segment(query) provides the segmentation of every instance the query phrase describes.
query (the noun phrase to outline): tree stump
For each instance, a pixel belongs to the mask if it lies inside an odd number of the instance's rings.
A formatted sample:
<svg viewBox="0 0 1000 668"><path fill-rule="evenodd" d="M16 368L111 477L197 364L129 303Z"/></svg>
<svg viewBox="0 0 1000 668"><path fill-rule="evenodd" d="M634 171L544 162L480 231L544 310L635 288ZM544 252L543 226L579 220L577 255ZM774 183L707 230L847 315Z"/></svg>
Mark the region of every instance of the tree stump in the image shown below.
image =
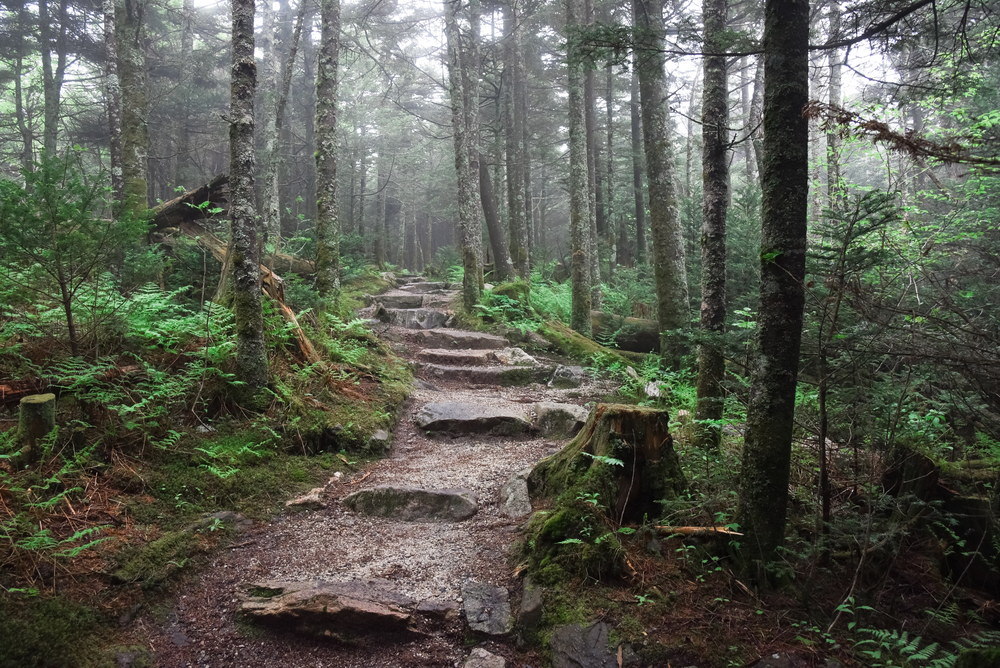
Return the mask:
<svg viewBox="0 0 1000 668"><path fill-rule="evenodd" d="M618 574L622 569L622 542L627 536L619 531L620 525L645 523L659 517L663 511L661 501L673 499L686 487L668 428L669 414L663 410L628 405L599 404L590 415L586 425L576 437L559 452L539 462L527 478L532 497L555 499L550 510L536 513L529 526L526 546L532 577L551 585L570 573L584 573L593 577L605 573Z"/></svg>
<svg viewBox="0 0 1000 668"><path fill-rule="evenodd" d="M37 442L50 433L55 428L55 394L47 393L26 396L19 401L19 424L17 434L17 440L23 447L21 458L22 464L29 464L34 462L38 456Z"/></svg>

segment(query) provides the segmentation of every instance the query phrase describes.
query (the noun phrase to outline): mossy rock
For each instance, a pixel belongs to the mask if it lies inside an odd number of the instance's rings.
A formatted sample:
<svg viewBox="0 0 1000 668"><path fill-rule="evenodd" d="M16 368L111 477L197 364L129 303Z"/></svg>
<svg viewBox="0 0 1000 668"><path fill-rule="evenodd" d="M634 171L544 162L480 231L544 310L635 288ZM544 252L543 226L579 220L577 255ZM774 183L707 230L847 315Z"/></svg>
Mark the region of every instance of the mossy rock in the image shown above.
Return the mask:
<svg viewBox="0 0 1000 668"><path fill-rule="evenodd" d="M1000 668L1000 648L985 648L981 649L971 649L963 651L958 657L954 664L954 668Z"/></svg>
<svg viewBox="0 0 1000 668"><path fill-rule="evenodd" d="M100 619L94 610L61 597L57 596L31 598L20 600L0 599L0 647L0 668L72 668L91 665L98 654Z"/></svg>
<svg viewBox="0 0 1000 668"><path fill-rule="evenodd" d="M616 404L599 404L591 414L583 430L559 452L539 462L528 477L529 490L534 498L556 499L550 511L536 513L529 524L525 546L534 579L551 580L557 573L550 568L553 563L568 574L615 574L619 568L623 535L618 532L617 522L635 523L660 516L662 501L676 499L686 486L668 429L669 415L665 410Z"/></svg>
<svg viewBox="0 0 1000 668"><path fill-rule="evenodd" d="M576 332L562 322L551 320L546 322L538 328L537 332L545 339L561 354L573 359L581 361L586 361L596 358L603 360L606 365L618 363L624 367L641 364L649 355L608 348Z"/></svg>
<svg viewBox="0 0 1000 668"><path fill-rule="evenodd" d="M122 564L113 574L114 579L128 583L138 583L147 588L154 587L164 582L185 565L187 561L197 550L198 536L189 531L181 530L166 533L160 538L136 549L122 551Z"/></svg>
<svg viewBox="0 0 1000 668"><path fill-rule="evenodd" d="M525 306L530 306L530 284L520 281L514 281L498 285L491 290L492 294L496 296L505 296Z"/></svg>

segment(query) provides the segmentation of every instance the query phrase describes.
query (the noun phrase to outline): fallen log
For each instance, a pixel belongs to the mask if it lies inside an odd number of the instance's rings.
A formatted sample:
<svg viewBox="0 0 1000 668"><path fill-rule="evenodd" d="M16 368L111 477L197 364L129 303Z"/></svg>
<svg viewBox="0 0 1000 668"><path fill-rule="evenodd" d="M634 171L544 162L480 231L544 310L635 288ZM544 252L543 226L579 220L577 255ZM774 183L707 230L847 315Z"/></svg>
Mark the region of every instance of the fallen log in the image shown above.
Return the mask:
<svg viewBox="0 0 1000 668"><path fill-rule="evenodd" d="M641 353L660 352L660 337L659 326L656 321L630 317L623 317L599 311L592 311L591 315L594 340L603 340L602 337L612 337L617 348L621 350Z"/></svg>
<svg viewBox="0 0 1000 668"><path fill-rule="evenodd" d="M656 526L654 527L660 534L673 535L683 535L688 536L703 537L715 535L743 536L742 533L736 532L723 527L707 527L685 526Z"/></svg>

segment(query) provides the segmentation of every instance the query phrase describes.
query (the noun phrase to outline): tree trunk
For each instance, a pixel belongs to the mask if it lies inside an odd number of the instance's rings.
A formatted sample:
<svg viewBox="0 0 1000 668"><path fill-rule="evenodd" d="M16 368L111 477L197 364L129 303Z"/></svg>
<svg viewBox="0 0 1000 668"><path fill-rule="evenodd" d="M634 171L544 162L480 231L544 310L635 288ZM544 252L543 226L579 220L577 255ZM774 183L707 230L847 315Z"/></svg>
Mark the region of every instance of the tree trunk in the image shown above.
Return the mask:
<svg viewBox="0 0 1000 668"><path fill-rule="evenodd" d="M145 54L144 0L116 0L116 26L122 97L122 160L125 208L135 214L148 208L148 163L149 141L147 122L150 106Z"/></svg>
<svg viewBox="0 0 1000 668"><path fill-rule="evenodd" d="M664 74L662 0L633 0L634 9L642 122L645 150L658 308L658 319L661 330L661 356L673 363L680 359L680 348L674 342L674 331L687 327L689 308L683 244L673 178L674 166Z"/></svg>
<svg viewBox="0 0 1000 668"><path fill-rule="evenodd" d="M386 212L386 189L388 185L388 177L385 153L386 152L384 135L380 135L378 145L378 151L376 167L376 183L377 189L375 203L375 217L373 237L373 256L380 269L385 267Z"/></svg>
<svg viewBox="0 0 1000 668"><path fill-rule="evenodd" d="M726 318L726 217L729 201L729 106L727 60L724 55L704 56L704 82L702 122L703 152L703 216L701 242L702 266L702 298L699 325L703 339L698 348L697 404L695 418L695 444L716 450L721 445L721 424L725 399L722 384L725 372L725 363L722 342ZM727 29L728 0L705 0L703 7L704 35L704 53L721 54L725 52L724 34Z"/></svg>
<svg viewBox="0 0 1000 668"><path fill-rule="evenodd" d="M308 152L315 153L316 90L313 71L314 53L312 37L314 24L311 3L306 3L307 10L302 37L303 43L303 76L305 83L306 109L301 122L304 128L304 146ZM314 160L305 160L305 217L313 220L317 218L316 203L316 165Z"/></svg>
<svg viewBox="0 0 1000 668"><path fill-rule="evenodd" d="M756 171L759 176L763 173L763 142L764 130L762 122L762 103L764 87L764 57L758 57L755 72L753 90L751 98L750 109L751 145L753 149Z"/></svg>
<svg viewBox="0 0 1000 668"><path fill-rule="evenodd" d="M109 127L110 171L115 213L119 212L124 200L124 183L122 159L123 144L122 134L121 91L118 69L117 41L115 23L115 7L114 0L103 0L104 38L106 65L106 102Z"/></svg>
<svg viewBox="0 0 1000 668"><path fill-rule="evenodd" d="M40 0L38 4L40 40L43 75L44 120L43 135L43 148L45 156L51 158L57 155L58 124L60 119L61 99L61 88L64 81L67 62L67 8L68 0L60 0L59 9L59 33L55 46L57 62L54 71L52 64L52 34L51 17L49 11L48 0Z"/></svg>
<svg viewBox="0 0 1000 668"><path fill-rule="evenodd" d="M596 98L595 73L593 68L587 59L581 59L581 66L585 67L584 78L584 103L587 159L587 195L589 228L588 237L588 248L591 294L591 308L600 310L602 302L599 243L599 233L597 223L597 139L595 102ZM583 13L583 23L588 27L593 24L593 0L584 0Z"/></svg>
<svg viewBox="0 0 1000 668"><path fill-rule="evenodd" d="M193 88L193 69L194 21L195 9L193 0L183 0L182 14L183 18L183 26L181 30L181 45L179 69L179 84L178 89L182 97L180 112L176 120L176 138L177 146L173 178L174 186L190 187L194 179L191 168L193 162L191 158L191 116ZM103 0L107 4L113 4L113 0Z"/></svg>
<svg viewBox="0 0 1000 668"><path fill-rule="evenodd" d="M741 544L749 573L762 582L767 579L763 566L774 559L783 539L786 516L796 385L803 317L805 256L808 206L808 125L801 113L808 100L808 57L809 9L807 0L767 0L765 7L764 49L765 71L764 110L764 153L762 181L762 226L760 303L752 364L737 518L745 537Z"/></svg>
<svg viewBox="0 0 1000 668"><path fill-rule="evenodd" d="M644 157L642 139L641 117L639 107L639 88L637 70L640 56L636 52L634 59L630 91L631 138L633 173L633 190L635 213L636 237L636 265L648 264L646 234L645 209L642 175L644 168Z"/></svg>
<svg viewBox="0 0 1000 668"><path fill-rule="evenodd" d="M32 464L37 461L39 453L38 442L50 433L55 427L55 414L56 398L54 393L28 395L21 399L19 405L18 427L15 440L22 445L21 455L17 463L21 466Z"/></svg>
<svg viewBox="0 0 1000 668"><path fill-rule="evenodd" d="M469 78L469 65L465 61L470 56L462 50L458 22L459 0L445 0L446 31L448 56L449 90L452 114L452 125L455 149L455 164L458 184L459 216L464 271L463 286L463 301L465 308L471 311L480 298L481 248L481 231L470 163L470 131L468 123L471 117L466 108L467 89L462 81Z"/></svg>
<svg viewBox="0 0 1000 668"><path fill-rule="evenodd" d="M505 237L497 209L488 166L480 157L479 170L480 197L485 218L491 246L494 256L494 271L499 282L511 280L515 275L515 270L505 243Z"/></svg>
<svg viewBox="0 0 1000 668"><path fill-rule="evenodd" d="M516 94L524 89L522 81L523 73L521 58L521 33L515 8L518 3L511 1L504 7L504 72L503 101L504 121L503 126L506 154L506 185L510 239L509 256L517 275L526 281L529 277L529 242L526 218L524 176L525 153L523 105ZM498 268L502 254L495 251Z"/></svg>
<svg viewBox="0 0 1000 668"><path fill-rule="evenodd" d="M317 218L315 231L317 243L316 260L317 290L322 298L332 293L336 299L340 290L339 267L340 222L337 195L337 103L339 56L340 10L339 0L322 0L320 5L321 21L321 40L317 64L317 112L316 125L317 133L316 160L317 182Z"/></svg>
<svg viewBox="0 0 1000 668"><path fill-rule="evenodd" d="M745 56L740 59L740 93L741 109L746 136L743 145L743 152L746 183L748 187L756 181L752 144L751 140L753 128L751 121L751 107L750 103L751 93L748 72L750 65L749 57Z"/></svg>
<svg viewBox="0 0 1000 668"><path fill-rule="evenodd" d="M237 344L236 379L244 384L235 389L238 403L252 410L262 410L268 401L265 392L268 376L260 282L260 267L258 255L258 239L254 201L254 98L256 83L256 64L254 58L254 0L233 0L232 61L230 124L230 166L231 216L233 303Z"/></svg>
<svg viewBox="0 0 1000 668"><path fill-rule="evenodd" d="M617 231L615 223L614 188L614 152L613 148L614 134L613 130L614 122L613 109L614 87L614 65L609 61L606 70L606 135L607 139L606 150L606 168L605 185L606 191L605 198L607 228L606 233L609 245L609 282L613 275L615 265L622 265L621 247L617 244Z"/></svg>
<svg viewBox="0 0 1000 668"><path fill-rule="evenodd" d="M840 164L840 158L842 141L840 135L835 131L829 131L827 135L827 205L832 209L838 209L843 199L843 189L841 181ZM842 103L842 93L841 72L843 60L843 55L840 49L833 49L828 53L829 65L829 104L834 107L839 107ZM841 14L838 0L829 0L829 39L834 40L839 39L841 22ZM915 128L918 133L920 128Z"/></svg>
<svg viewBox="0 0 1000 668"><path fill-rule="evenodd" d="M578 32L579 0L566 0L567 15L566 28L568 43L567 75L569 118L570 188L570 217L572 265L572 302L571 325L573 330L587 337L593 335L590 314L592 303L589 236L588 177L586 126L583 64Z"/></svg>

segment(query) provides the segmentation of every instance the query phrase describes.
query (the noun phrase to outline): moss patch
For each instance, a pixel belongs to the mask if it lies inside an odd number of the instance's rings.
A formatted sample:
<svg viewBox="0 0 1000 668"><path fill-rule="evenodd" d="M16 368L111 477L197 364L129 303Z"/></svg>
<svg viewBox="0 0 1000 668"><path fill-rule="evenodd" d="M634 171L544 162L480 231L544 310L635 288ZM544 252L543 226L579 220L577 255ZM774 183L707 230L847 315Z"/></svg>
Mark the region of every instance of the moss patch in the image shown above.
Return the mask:
<svg viewBox="0 0 1000 668"><path fill-rule="evenodd" d="M70 602L60 597L46 598L31 598L18 601L0 599L0 664L0 668L73 668L94 665L85 658L93 655L97 648L99 621L97 614L87 607Z"/></svg>
<svg viewBox="0 0 1000 668"><path fill-rule="evenodd" d="M619 364L623 366L631 366L642 363L649 355L607 348L592 340L579 334L563 323L555 320L551 320L546 322L538 328L537 332L551 344L560 353L570 358L581 361L597 360L604 366Z"/></svg>
<svg viewBox="0 0 1000 668"><path fill-rule="evenodd" d="M118 555L121 566L112 574L117 580L127 583L137 583L146 588L151 588L161 584L185 566L190 558L198 549L199 536L189 531L173 531L145 545L133 548L126 548Z"/></svg>

